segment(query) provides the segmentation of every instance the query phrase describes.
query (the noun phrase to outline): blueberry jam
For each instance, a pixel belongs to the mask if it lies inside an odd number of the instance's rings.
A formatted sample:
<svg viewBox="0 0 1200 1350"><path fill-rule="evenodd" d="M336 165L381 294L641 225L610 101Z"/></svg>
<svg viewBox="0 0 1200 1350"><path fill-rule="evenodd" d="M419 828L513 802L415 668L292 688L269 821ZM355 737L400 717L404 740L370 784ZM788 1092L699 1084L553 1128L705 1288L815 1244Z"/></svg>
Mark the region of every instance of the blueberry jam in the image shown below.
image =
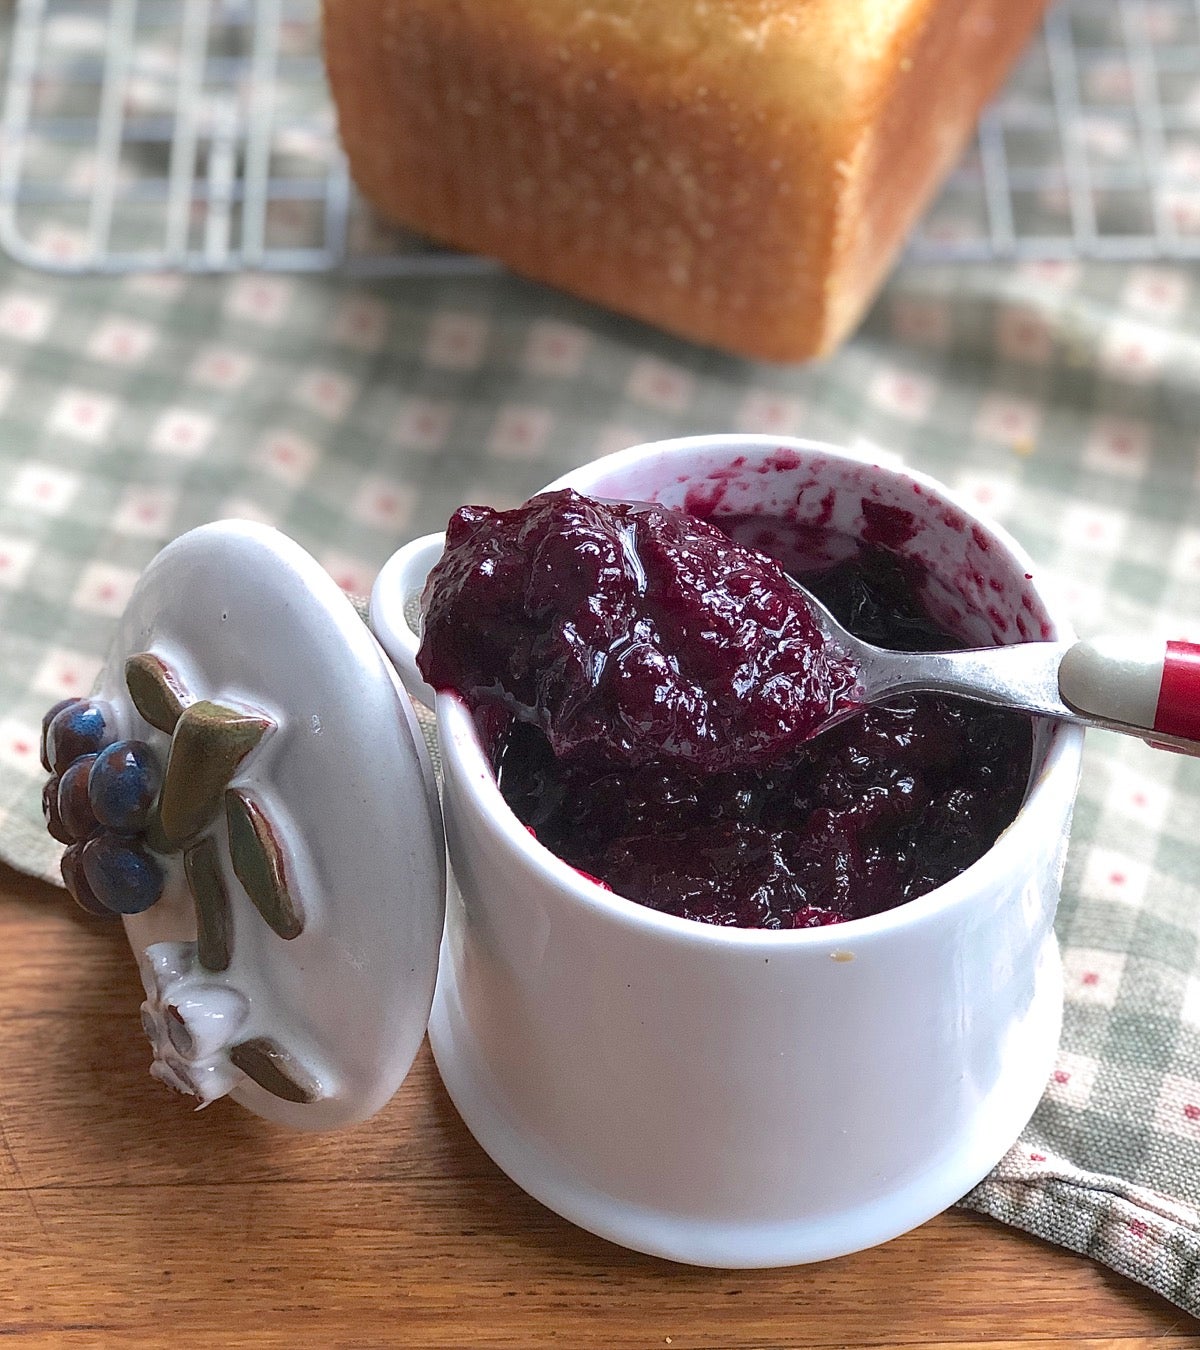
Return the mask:
<svg viewBox="0 0 1200 1350"><path fill-rule="evenodd" d="M663 509L612 507L556 492L509 513L466 507L451 520L445 555L429 578L420 665L429 684L457 690L472 707L490 745L501 793L541 843L573 866L630 899L671 914L719 925L781 929L820 926L891 909L940 885L978 859L1016 815L1024 793L1032 755L1032 723L1023 716L937 696L908 696L863 712L806 743L825 709L853 699L854 671L843 654L826 646L778 564L700 520ZM880 645L916 651L963 645L932 622L920 604L921 574L880 545L837 541L820 551L840 561L803 573L796 559L808 551L792 527L722 518L722 526L777 553L853 632Z"/></svg>
<svg viewBox="0 0 1200 1350"><path fill-rule="evenodd" d="M705 773L769 764L810 736L828 714L854 698L857 671L849 657L828 642L780 565L756 550L741 547L715 526L688 514L655 506L595 502L569 490L541 495L514 512L464 506L450 521L445 552L427 584L420 668L431 687L457 689L473 705L497 703L519 720L540 727L556 757L630 767L667 761Z"/></svg>

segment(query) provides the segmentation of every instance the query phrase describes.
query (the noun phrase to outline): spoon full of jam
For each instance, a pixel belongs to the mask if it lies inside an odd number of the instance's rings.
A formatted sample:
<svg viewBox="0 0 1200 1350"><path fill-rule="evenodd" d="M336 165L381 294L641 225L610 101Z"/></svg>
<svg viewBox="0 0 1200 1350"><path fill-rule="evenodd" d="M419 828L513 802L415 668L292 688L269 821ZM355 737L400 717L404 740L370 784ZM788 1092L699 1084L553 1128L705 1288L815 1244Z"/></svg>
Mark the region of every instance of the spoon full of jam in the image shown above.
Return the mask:
<svg viewBox="0 0 1200 1350"><path fill-rule="evenodd" d="M775 560L732 539L713 523L656 503L601 500L565 490L540 495L513 512L465 506L449 522L443 556L428 576L419 667L430 687L460 691L473 707L489 706L541 730L555 755L633 765L674 762L707 773L760 768L869 707L907 693L931 692L1131 734L1168 748L1200 754L1200 646L1182 642L1151 644L1128 641L1030 642L965 650L890 650L857 637Z"/></svg>

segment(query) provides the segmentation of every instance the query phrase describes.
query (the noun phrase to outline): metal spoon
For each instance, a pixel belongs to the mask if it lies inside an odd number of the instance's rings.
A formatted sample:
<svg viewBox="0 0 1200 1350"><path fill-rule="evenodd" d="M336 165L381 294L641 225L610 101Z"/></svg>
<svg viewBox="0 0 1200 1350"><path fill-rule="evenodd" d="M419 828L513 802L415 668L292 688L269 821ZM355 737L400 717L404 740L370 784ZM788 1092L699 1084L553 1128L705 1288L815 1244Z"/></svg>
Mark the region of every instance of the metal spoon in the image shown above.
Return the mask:
<svg viewBox="0 0 1200 1350"><path fill-rule="evenodd" d="M902 693L922 691L952 694L980 702L1136 736L1156 746L1200 756L1200 645L1186 642L1111 638L1070 642L1030 642L968 650L905 653L878 647L856 638L805 588L795 583L826 638L858 664L860 686L851 705L835 710L820 732L866 707Z"/></svg>
<svg viewBox="0 0 1200 1350"><path fill-rule="evenodd" d="M1200 644L1183 641L1109 637L1071 642L1028 642L966 650L927 652L903 652L877 647L852 635L810 591L789 576L789 581L806 602L825 638L857 662L860 682L853 698L833 709L812 734L817 735L868 707L907 692L943 692L975 701L1138 737L1155 747L1200 756ZM652 508L653 502L595 498L605 504Z"/></svg>

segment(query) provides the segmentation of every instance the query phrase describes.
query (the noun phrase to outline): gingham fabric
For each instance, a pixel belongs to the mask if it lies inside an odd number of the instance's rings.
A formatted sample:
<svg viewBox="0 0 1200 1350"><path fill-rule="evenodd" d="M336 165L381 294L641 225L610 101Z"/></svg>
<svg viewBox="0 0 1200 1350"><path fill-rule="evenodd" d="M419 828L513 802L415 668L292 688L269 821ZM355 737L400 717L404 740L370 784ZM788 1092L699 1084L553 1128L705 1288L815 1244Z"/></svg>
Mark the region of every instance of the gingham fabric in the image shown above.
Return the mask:
<svg viewBox="0 0 1200 1350"><path fill-rule="evenodd" d="M1200 338L1200 274L1164 267L1087 269L1064 263L1004 268L901 270L853 342L824 366L793 370L755 365L694 348L511 278L376 284L366 291L332 280L262 276L61 280L0 266L0 855L18 868L53 878L58 850L41 831L37 726L44 706L89 686L137 573L165 541L191 526L229 514L269 520L295 536L351 591L366 591L377 567L406 538L436 527L464 500L512 505L569 467L616 448L664 436L723 429L792 433L881 448L941 478L1006 524L1059 580L1080 628L1200 638ZM1200 1315L1200 884L1200 763L1102 733L1090 735L1058 926L1067 972L1065 1028L1057 1067L1032 1124L1002 1164L964 1203L1101 1260Z"/></svg>

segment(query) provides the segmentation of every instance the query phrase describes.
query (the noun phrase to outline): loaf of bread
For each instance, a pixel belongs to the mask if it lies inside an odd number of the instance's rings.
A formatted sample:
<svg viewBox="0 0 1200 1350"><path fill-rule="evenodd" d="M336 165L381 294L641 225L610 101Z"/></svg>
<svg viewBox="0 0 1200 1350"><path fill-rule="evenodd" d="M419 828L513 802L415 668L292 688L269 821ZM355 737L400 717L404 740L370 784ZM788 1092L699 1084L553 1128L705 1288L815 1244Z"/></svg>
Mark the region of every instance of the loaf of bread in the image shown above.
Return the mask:
<svg viewBox="0 0 1200 1350"><path fill-rule="evenodd" d="M443 243L500 259L513 270L703 343L762 358L794 361L827 353L852 329L903 243L905 234L965 145L980 110L1025 44L1048 0L324 0L325 50L341 135L356 183L382 215Z"/></svg>

